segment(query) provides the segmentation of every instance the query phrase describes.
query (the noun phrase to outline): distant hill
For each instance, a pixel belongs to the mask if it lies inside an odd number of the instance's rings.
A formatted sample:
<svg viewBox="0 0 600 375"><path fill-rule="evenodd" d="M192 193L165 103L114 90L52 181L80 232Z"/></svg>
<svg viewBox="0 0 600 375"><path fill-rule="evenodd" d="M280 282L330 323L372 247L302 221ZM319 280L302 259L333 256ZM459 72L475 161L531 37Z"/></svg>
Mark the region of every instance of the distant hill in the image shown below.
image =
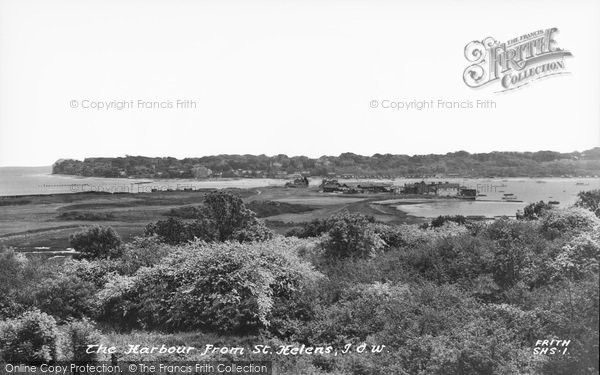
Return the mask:
<svg viewBox="0 0 600 375"><path fill-rule="evenodd" d="M221 155L179 159L171 157L156 157L130 156L111 158L87 158L82 161L70 159L61 159L52 166L53 174L63 174L96 177L176 178L213 177L282 177L291 174L303 174L315 176L325 176L330 175L363 177L543 177L580 176L600 176L600 146L583 152L561 153L552 151L471 153L461 151L439 155L434 154L409 156L405 155L379 154L364 156L351 153L344 153L338 156L324 156L317 158L310 158L303 156L288 157L282 154L274 156L258 155Z"/></svg>

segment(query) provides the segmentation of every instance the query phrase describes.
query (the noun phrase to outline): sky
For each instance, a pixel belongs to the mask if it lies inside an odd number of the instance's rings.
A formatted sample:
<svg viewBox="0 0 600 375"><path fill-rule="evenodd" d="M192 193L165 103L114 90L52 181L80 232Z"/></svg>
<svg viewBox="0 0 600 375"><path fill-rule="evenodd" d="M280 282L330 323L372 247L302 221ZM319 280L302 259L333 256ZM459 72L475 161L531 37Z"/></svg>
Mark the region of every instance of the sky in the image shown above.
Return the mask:
<svg viewBox="0 0 600 375"><path fill-rule="evenodd" d="M253 0L169 0L0 0L0 166L48 166L58 159L130 155L188 157L221 154L337 155L346 151L369 156L376 153L411 154L445 153L461 150L472 152L553 150L565 152L578 151L600 146L600 2L593 0L547 1L431 0L420 1L364 0ZM463 53L467 43L492 36L501 42L551 26L560 29L555 41L574 56L565 60L567 74L550 77L510 92L498 93L499 84L473 89L463 83L463 72L469 64ZM392 109L390 102L431 101L451 102L494 101L495 108L470 108ZM118 102L131 108L116 109ZM111 102L112 108L96 108Z"/></svg>

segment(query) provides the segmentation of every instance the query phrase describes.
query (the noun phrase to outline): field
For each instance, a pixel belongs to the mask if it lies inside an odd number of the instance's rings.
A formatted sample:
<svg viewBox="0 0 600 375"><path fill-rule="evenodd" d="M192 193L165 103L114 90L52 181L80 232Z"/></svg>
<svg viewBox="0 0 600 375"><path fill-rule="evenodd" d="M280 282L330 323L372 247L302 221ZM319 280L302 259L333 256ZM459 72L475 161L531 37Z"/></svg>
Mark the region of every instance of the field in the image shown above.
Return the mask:
<svg viewBox="0 0 600 375"><path fill-rule="evenodd" d="M83 227L97 224L112 226L125 241L142 234L146 225L151 222L168 218L172 209L199 205L208 190L163 192L133 194L83 193L36 196L4 197L0 201L0 246L13 247L20 251L63 251L69 247L69 235ZM376 203L399 197L391 194L358 194L348 195L319 192L317 187L302 189L275 187L252 189L229 189L241 196L250 208L265 207L258 215L276 232L283 233L303 222L318 218L323 219L340 212L361 213L374 216L378 221L394 224L423 222L422 219L409 216L392 207Z"/></svg>
<svg viewBox="0 0 600 375"><path fill-rule="evenodd" d="M8 250L0 254L0 361L146 361L272 361L276 374L355 375L407 374L598 374L598 255L600 251L600 190L580 195L576 207L562 208L540 202L532 205L517 217L479 221L461 217L440 217L423 226L403 224L425 220L404 215L394 206L424 202L424 198L378 194L324 194L315 189L264 188L226 192L165 192L135 195L87 194L2 199L3 242L22 251L41 250L44 256L24 255ZM73 247L79 250L78 257L46 257L69 246L69 234L95 222L114 227L125 241L120 241L111 228L91 228L73 238ZM113 348L113 352L88 353L81 348L102 343ZM147 230L154 236L132 239L157 219ZM268 228L246 209L250 208L272 228ZM295 229L289 236L275 236L273 230L282 233ZM560 349L560 356L547 351Z"/></svg>

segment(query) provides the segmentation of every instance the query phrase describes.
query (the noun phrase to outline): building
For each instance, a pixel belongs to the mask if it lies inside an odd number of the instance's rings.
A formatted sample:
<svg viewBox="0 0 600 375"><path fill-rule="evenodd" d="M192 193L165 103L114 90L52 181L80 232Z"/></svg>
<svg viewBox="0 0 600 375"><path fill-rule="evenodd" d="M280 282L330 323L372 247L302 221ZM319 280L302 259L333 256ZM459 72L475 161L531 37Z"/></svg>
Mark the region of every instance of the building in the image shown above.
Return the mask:
<svg viewBox="0 0 600 375"><path fill-rule="evenodd" d="M337 192L341 192L346 191L350 188L345 184L341 184L336 180L323 180L322 185L321 183L322 190L324 193Z"/></svg>
<svg viewBox="0 0 600 375"><path fill-rule="evenodd" d="M307 177L299 177L297 178L296 178L292 181L286 183L285 186L286 187L298 188L307 187L309 186L309 181Z"/></svg>
<svg viewBox="0 0 600 375"><path fill-rule="evenodd" d="M465 199L475 200L477 195L477 190L475 189L462 188L459 193L459 197Z"/></svg>
<svg viewBox="0 0 600 375"><path fill-rule="evenodd" d="M362 183L358 185L357 186L358 189L366 192L377 193L387 193L392 191L392 185L390 184L378 183Z"/></svg>
<svg viewBox="0 0 600 375"><path fill-rule="evenodd" d="M459 183L450 183L446 182L430 183L429 184L424 181L417 183L409 184L405 184L403 190L402 188L401 193L405 194L426 195L430 195L448 197L454 197L459 195L461 190Z"/></svg>
<svg viewBox="0 0 600 375"><path fill-rule="evenodd" d="M401 192L405 194L428 195L435 194L435 190L432 190L432 185L436 185L434 184L428 184L423 181L422 181L418 183L409 184L405 184L404 187Z"/></svg>
<svg viewBox="0 0 600 375"><path fill-rule="evenodd" d="M460 185L457 183L450 183L444 182L446 183L439 183L435 186L436 190L436 195L439 196L455 196L459 195Z"/></svg>

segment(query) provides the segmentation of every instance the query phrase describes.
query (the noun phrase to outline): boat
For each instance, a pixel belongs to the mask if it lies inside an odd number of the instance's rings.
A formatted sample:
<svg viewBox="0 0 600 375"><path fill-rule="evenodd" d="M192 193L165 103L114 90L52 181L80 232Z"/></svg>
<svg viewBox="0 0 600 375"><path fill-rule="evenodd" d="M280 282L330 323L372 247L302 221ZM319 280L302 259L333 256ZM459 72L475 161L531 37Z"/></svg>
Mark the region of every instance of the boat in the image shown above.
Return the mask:
<svg viewBox="0 0 600 375"><path fill-rule="evenodd" d="M520 202L517 197L512 193L504 193L501 199L505 201L516 202Z"/></svg>

